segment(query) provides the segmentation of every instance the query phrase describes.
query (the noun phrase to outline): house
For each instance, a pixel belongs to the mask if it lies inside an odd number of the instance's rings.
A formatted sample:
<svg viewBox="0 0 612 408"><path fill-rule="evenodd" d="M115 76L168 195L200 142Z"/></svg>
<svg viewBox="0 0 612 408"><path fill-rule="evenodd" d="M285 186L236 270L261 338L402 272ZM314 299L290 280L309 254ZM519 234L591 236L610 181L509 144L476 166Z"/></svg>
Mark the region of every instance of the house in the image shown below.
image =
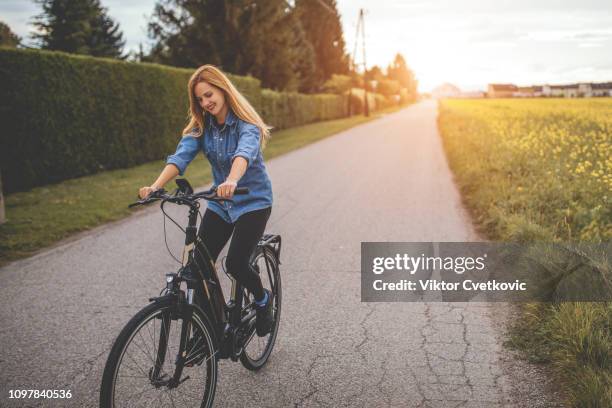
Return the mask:
<svg viewBox="0 0 612 408"><path fill-rule="evenodd" d="M536 97L542 97L543 95L543 86L533 86L533 96Z"/></svg>
<svg viewBox="0 0 612 408"><path fill-rule="evenodd" d="M488 97L493 98L518 97L563 97L567 98L590 97L608 97L612 96L612 82L607 82L603 83L579 83L560 85L544 85L524 86L518 87L512 84L488 84Z"/></svg>
<svg viewBox="0 0 612 408"><path fill-rule="evenodd" d="M461 90L456 86L449 83L445 83L432 90L432 94L433 98L437 99L444 98L450 98L459 97L461 94Z"/></svg>
<svg viewBox="0 0 612 408"><path fill-rule="evenodd" d="M489 98L502 98L513 97L514 93L518 91L518 87L513 84L489 84L488 87L487 94Z"/></svg>
<svg viewBox="0 0 612 408"><path fill-rule="evenodd" d="M579 84L572 84L563 86L563 96L567 98L575 98L579 96Z"/></svg>
<svg viewBox="0 0 612 408"><path fill-rule="evenodd" d="M604 83L595 83L591 84L591 88L592 96L597 97L612 96L612 82L608 82Z"/></svg>
<svg viewBox="0 0 612 408"><path fill-rule="evenodd" d="M535 92L534 87L530 86L526 86L528 87L518 87L517 93L516 91L513 96L518 97L534 97Z"/></svg>
<svg viewBox="0 0 612 408"><path fill-rule="evenodd" d="M544 95L553 97L554 98L560 98L564 96L565 96L565 85L544 85Z"/></svg>
<svg viewBox="0 0 612 408"><path fill-rule="evenodd" d="M578 84L578 92L579 96L584 97L591 97L593 96L592 91L592 84L590 83L582 83Z"/></svg>

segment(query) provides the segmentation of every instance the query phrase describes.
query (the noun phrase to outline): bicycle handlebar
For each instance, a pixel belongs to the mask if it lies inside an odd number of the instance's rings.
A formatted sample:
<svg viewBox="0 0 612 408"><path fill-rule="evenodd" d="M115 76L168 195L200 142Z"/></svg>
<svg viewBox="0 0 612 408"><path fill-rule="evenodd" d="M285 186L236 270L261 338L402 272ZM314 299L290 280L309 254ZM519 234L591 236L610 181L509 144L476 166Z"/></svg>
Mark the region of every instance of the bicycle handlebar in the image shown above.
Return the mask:
<svg viewBox="0 0 612 408"><path fill-rule="evenodd" d="M159 200L168 201L178 204L194 204L197 200L202 199L219 202L228 201L232 202L234 200L219 197L216 193L216 186L213 186L210 190L192 194L183 194L178 190L173 194L167 194L166 190L162 188L153 192L143 199L137 201L128 205L128 208L132 208L141 205L146 205ZM237 187L234 192L235 195L248 194L250 189L247 187Z"/></svg>

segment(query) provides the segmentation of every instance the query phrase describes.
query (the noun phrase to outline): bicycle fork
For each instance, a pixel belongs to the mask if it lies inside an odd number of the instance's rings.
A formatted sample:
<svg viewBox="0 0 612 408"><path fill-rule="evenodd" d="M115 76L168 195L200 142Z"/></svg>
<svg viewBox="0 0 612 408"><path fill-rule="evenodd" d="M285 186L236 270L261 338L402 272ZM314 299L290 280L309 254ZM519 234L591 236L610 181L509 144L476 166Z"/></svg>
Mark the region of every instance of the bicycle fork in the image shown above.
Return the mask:
<svg viewBox="0 0 612 408"><path fill-rule="evenodd" d="M180 314L183 318L181 325L181 331L178 350L175 360L175 369L171 378L166 373L161 374L168 351L168 345L172 323L173 309L163 311L160 317L161 323L157 352L153 366L149 371L149 378L152 384L157 388L164 386L171 388L175 388L190 377L180 379L184 366L194 359L191 356L194 346L191 350L187 351L187 342L192 330L192 326L191 321L193 312L191 308L181 308L185 300L179 288L182 279L176 274L167 274L166 279L167 285L166 290L170 293L179 293L177 304L172 307L183 309ZM190 301L193 296L193 289L188 290Z"/></svg>

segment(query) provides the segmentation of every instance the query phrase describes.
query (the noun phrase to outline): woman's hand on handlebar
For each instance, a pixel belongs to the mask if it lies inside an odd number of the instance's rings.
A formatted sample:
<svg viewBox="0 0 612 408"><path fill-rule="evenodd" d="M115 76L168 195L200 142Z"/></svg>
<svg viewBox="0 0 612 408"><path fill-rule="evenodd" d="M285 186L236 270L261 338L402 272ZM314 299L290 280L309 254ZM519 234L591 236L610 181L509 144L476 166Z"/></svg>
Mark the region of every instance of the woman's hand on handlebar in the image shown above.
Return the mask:
<svg viewBox="0 0 612 408"><path fill-rule="evenodd" d="M232 198L237 187L237 182L233 180L228 179L223 183L217 186L216 193L219 198L227 199L231 199Z"/></svg>
<svg viewBox="0 0 612 408"><path fill-rule="evenodd" d="M155 191L157 191L159 188L155 186L144 186L139 189L139 193L138 194L141 199L145 199L146 198L152 193Z"/></svg>

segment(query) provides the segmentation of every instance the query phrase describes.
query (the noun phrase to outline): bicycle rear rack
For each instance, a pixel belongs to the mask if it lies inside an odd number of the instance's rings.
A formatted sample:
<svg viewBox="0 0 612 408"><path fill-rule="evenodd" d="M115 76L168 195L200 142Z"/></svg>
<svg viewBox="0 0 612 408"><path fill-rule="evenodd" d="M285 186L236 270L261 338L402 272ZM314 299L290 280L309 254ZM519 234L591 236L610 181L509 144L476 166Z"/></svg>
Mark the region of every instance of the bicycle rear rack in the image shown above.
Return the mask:
<svg viewBox="0 0 612 408"><path fill-rule="evenodd" d="M281 264L280 257L282 243L281 236L276 234L265 234L260 240L258 244L260 246L267 246L273 250L278 260L279 264Z"/></svg>

